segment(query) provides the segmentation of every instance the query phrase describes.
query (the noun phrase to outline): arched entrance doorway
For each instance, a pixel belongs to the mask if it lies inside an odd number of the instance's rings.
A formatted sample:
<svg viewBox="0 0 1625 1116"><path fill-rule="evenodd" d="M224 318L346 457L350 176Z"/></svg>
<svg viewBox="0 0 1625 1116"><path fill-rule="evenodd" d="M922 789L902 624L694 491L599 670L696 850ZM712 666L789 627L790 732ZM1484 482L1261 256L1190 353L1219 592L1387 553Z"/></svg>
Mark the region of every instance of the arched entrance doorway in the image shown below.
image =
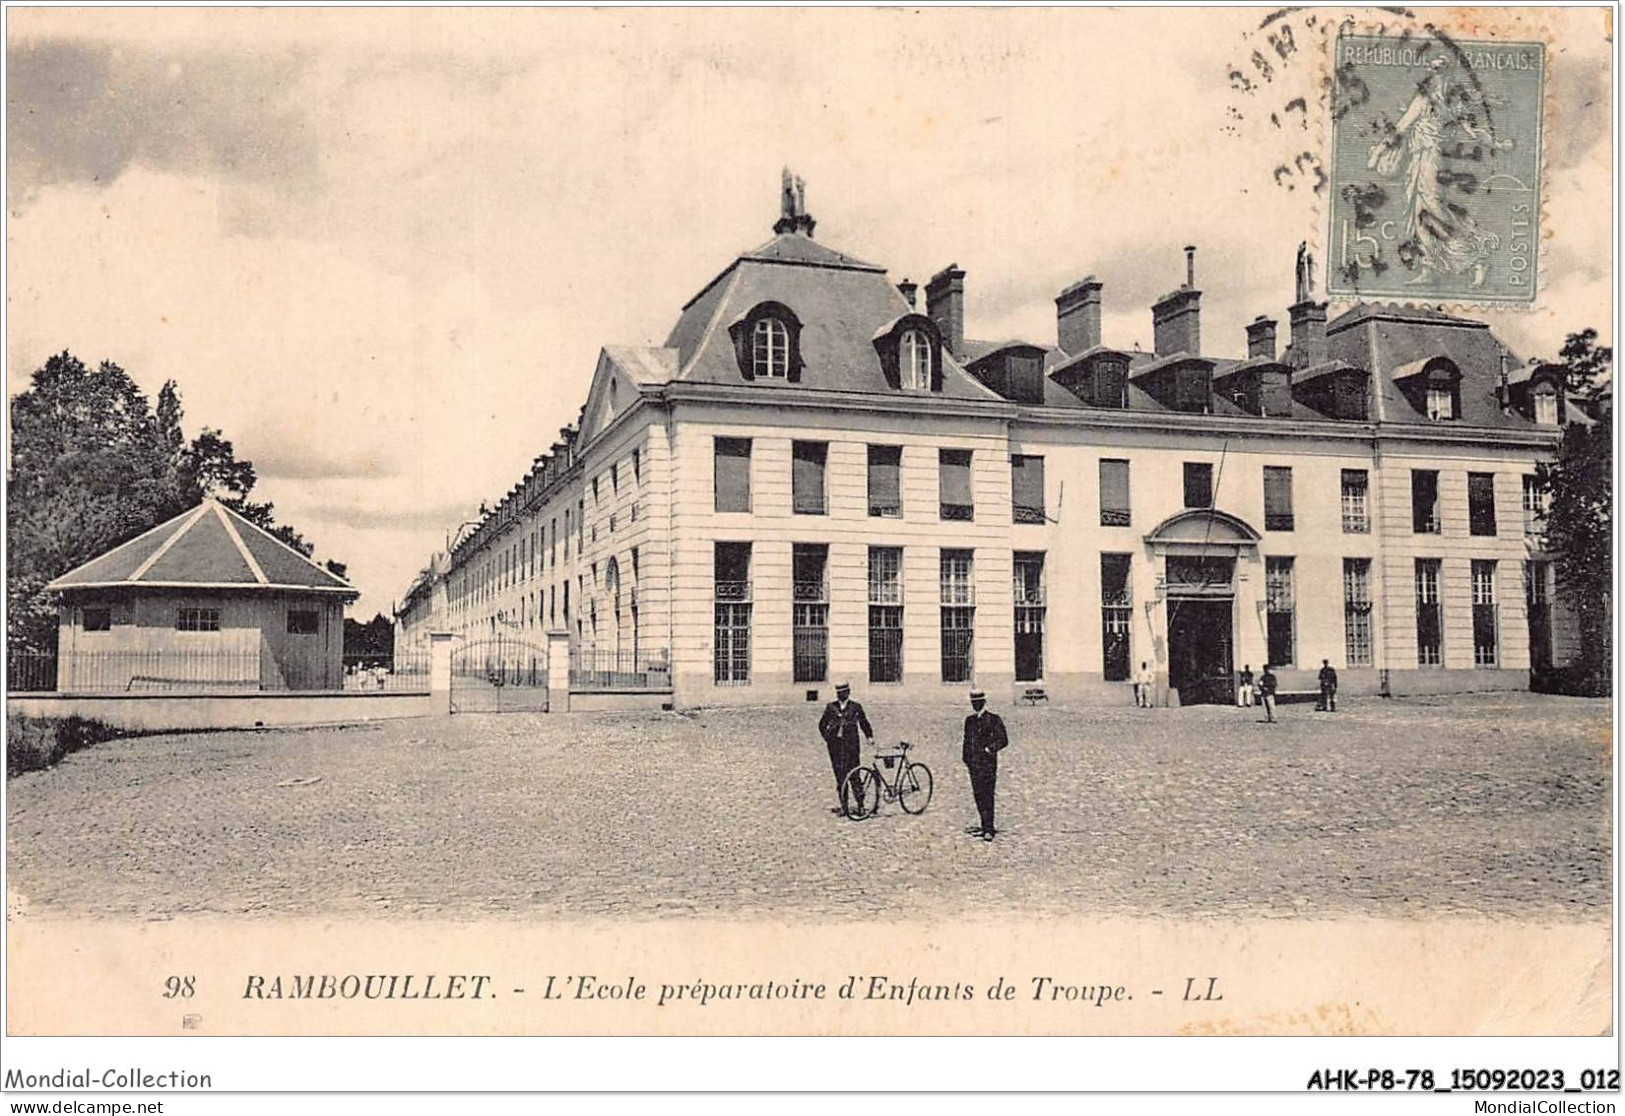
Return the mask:
<svg viewBox="0 0 1625 1116"><path fill-rule="evenodd" d="M1165 520L1145 537L1159 565L1158 597L1164 611L1167 683L1180 704L1227 703L1234 701L1238 566L1256 558L1260 534L1241 518L1213 508L1189 509Z"/></svg>

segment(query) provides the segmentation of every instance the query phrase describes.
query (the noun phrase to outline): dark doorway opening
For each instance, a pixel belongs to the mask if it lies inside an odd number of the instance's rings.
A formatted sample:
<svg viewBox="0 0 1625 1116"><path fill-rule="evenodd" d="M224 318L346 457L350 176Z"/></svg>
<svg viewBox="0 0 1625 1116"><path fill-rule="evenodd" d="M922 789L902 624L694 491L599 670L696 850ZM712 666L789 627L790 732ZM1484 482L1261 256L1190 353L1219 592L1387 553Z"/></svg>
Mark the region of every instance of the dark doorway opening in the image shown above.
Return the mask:
<svg viewBox="0 0 1625 1116"><path fill-rule="evenodd" d="M1228 704L1234 701L1232 630L1232 600L1172 598L1169 603L1169 686L1178 692L1181 705L1204 704Z"/></svg>

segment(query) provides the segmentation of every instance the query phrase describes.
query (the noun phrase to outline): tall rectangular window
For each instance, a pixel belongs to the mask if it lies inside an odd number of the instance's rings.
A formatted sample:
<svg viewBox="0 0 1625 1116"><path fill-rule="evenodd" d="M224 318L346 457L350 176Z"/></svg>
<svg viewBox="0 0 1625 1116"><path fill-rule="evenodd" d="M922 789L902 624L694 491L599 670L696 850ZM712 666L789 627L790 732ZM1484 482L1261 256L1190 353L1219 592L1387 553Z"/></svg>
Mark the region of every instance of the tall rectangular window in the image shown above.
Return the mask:
<svg viewBox="0 0 1625 1116"><path fill-rule="evenodd" d="M869 682L874 683L896 683L902 680L903 601L901 575L902 549L897 547L870 547L869 552L868 587L869 617Z"/></svg>
<svg viewBox="0 0 1625 1116"><path fill-rule="evenodd" d="M634 448L631 455L631 465L634 485L641 485L641 467L642 461L640 449Z"/></svg>
<svg viewBox="0 0 1625 1116"><path fill-rule="evenodd" d="M1531 669L1538 672L1550 669L1553 664L1552 617L1550 593L1551 562L1544 560L1529 560L1524 563L1524 578L1526 610L1529 628Z"/></svg>
<svg viewBox="0 0 1625 1116"><path fill-rule="evenodd" d="M972 678L975 608L973 551L966 549L942 549L940 558L941 628L941 681L951 683L968 682Z"/></svg>
<svg viewBox="0 0 1625 1116"><path fill-rule="evenodd" d="M828 629L827 544L792 544L793 581L792 590L793 681L798 682L823 682L827 680L828 662Z"/></svg>
<svg viewBox="0 0 1625 1116"><path fill-rule="evenodd" d="M1498 663L1498 607L1496 589L1497 562L1490 560L1472 560L1471 565L1471 584L1473 615L1474 666L1493 667Z"/></svg>
<svg viewBox="0 0 1625 1116"><path fill-rule="evenodd" d="M1045 496L1044 457L1031 455L1012 455L1010 459L1012 474L1012 498L1014 523L1041 524L1046 521Z"/></svg>
<svg viewBox="0 0 1625 1116"><path fill-rule="evenodd" d="M828 443L795 441L792 445L792 509L795 514L823 515L827 512L825 481Z"/></svg>
<svg viewBox="0 0 1625 1116"><path fill-rule="evenodd" d="M1265 466L1263 470L1264 503L1265 509L1265 529L1273 531L1294 531L1294 520L1292 490L1292 467Z"/></svg>
<svg viewBox="0 0 1625 1116"><path fill-rule="evenodd" d="M1438 485L1438 472L1434 470L1423 470L1413 469L1411 473L1413 528L1413 533L1440 533L1442 528L1439 510Z"/></svg>
<svg viewBox="0 0 1625 1116"><path fill-rule="evenodd" d="M972 450L942 449L939 453L939 518L943 520L960 521L970 521L974 519L974 501L972 493L972 475L971 470Z"/></svg>
<svg viewBox="0 0 1625 1116"><path fill-rule="evenodd" d="M1494 481L1494 473L1468 473L1469 518L1470 534L1476 536L1494 536L1497 532Z"/></svg>
<svg viewBox="0 0 1625 1116"><path fill-rule="evenodd" d="M1267 654L1271 665L1292 665L1296 661L1295 627L1294 559L1289 557L1266 557L1267 642Z"/></svg>
<svg viewBox="0 0 1625 1116"><path fill-rule="evenodd" d="M1102 553L1100 557L1102 626L1103 672L1105 681L1127 681L1131 676L1132 589L1131 584L1132 554Z"/></svg>
<svg viewBox="0 0 1625 1116"><path fill-rule="evenodd" d="M751 439L717 437L714 441L714 482L715 512L751 512L750 466L751 462Z"/></svg>
<svg viewBox="0 0 1625 1116"><path fill-rule="evenodd" d="M1209 463L1184 462L1183 467L1183 484L1184 508L1202 508L1211 507L1213 502L1212 480L1213 466Z"/></svg>
<svg viewBox="0 0 1625 1116"><path fill-rule="evenodd" d="M901 446L869 445L868 450L868 501L869 515L876 517L900 517L902 513L900 490L900 476Z"/></svg>
<svg viewBox="0 0 1625 1116"><path fill-rule="evenodd" d="M1021 683L1042 680L1044 669L1044 642L1046 615L1045 575L1045 556L1043 552L1019 552L1014 553L1013 578L1015 664L1015 679Z"/></svg>
<svg viewBox="0 0 1625 1116"><path fill-rule="evenodd" d="M752 596L750 571L751 543L716 542L714 552L714 682L720 685L743 684L750 680L750 657Z"/></svg>
<svg viewBox="0 0 1625 1116"><path fill-rule="evenodd" d="M1344 613L1345 617L1345 660L1349 667L1370 666L1372 662L1372 628L1371 624L1372 606L1370 582L1370 560L1361 558L1343 560Z"/></svg>
<svg viewBox="0 0 1625 1116"><path fill-rule="evenodd" d="M1436 666L1442 664L1442 610L1440 600L1440 575L1441 559L1416 559L1415 564L1415 589L1417 628L1417 657L1419 666Z"/></svg>
<svg viewBox="0 0 1625 1116"><path fill-rule="evenodd" d="M1454 392L1449 386L1429 385L1426 394L1426 406L1428 417L1434 421L1447 421L1455 418Z"/></svg>
<svg viewBox="0 0 1625 1116"><path fill-rule="evenodd" d="M1131 527L1130 484L1130 464L1128 460L1116 459L1101 459L1099 466L1100 526Z"/></svg>
<svg viewBox="0 0 1625 1116"><path fill-rule="evenodd" d="M1366 470L1344 469L1341 473L1341 507L1342 529L1344 533L1369 533L1370 527L1368 496L1368 475Z"/></svg>
<svg viewBox="0 0 1625 1116"><path fill-rule="evenodd" d="M1538 540L1544 536L1545 532L1544 522L1547 508L1546 489L1538 475L1524 475L1522 479L1522 504L1524 516L1524 533L1526 538Z"/></svg>

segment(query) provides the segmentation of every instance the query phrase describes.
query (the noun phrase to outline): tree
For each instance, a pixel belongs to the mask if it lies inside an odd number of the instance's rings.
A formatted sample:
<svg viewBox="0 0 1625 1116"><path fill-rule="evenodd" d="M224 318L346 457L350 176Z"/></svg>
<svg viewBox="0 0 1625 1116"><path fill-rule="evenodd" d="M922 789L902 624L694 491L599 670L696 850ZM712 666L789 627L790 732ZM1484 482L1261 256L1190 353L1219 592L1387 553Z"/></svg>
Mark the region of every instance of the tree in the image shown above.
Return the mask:
<svg viewBox="0 0 1625 1116"><path fill-rule="evenodd" d="M1564 431L1556 462L1541 465L1538 473L1549 497L1544 524L1547 549L1554 554L1564 595L1578 622L1580 646L1576 686L1585 692L1604 693L1611 691L1612 583L1612 409L1601 397L1611 371L1612 349L1595 345L1595 330L1570 335L1559 353L1569 395L1590 400L1597 418L1593 423L1569 422Z"/></svg>
<svg viewBox="0 0 1625 1116"><path fill-rule="evenodd" d="M206 428L188 443L180 427L184 413L175 381L163 384L155 409L127 372L106 360L93 370L65 350L34 371L29 388L11 400L11 457L7 471L8 645L12 650L50 650L56 645L57 603L43 588L50 580L196 505L205 496L215 497L309 556L313 548L296 531L273 521L273 505L247 499L257 479L251 462L236 460L233 445L217 430Z"/></svg>

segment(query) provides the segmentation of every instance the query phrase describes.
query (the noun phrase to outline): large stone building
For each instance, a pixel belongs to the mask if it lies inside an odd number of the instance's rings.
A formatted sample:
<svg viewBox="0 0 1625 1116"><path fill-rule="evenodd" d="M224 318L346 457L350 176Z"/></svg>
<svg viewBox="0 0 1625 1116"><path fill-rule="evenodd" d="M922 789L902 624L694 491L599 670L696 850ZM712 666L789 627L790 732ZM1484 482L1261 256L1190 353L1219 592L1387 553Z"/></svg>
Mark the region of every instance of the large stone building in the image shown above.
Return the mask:
<svg viewBox="0 0 1625 1116"><path fill-rule="evenodd" d="M940 699L972 685L1127 703L1130 675L1147 661L1169 701L1221 700L1234 693L1234 671L1275 663L1285 689L1310 688L1323 658L1340 670L1344 691L1405 693L1528 686L1531 668L1568 658L1573 631L1555 604L1553 564L1540 548L1535 464L1553 454L1563 421L1582 420L1554 371L1529 372L1481 322L1410 307L1358 305L1329 321L1302 252L1284 348L1274 319L1262 315L1232 344L1203 345L1193 249L1186 249L1182 283L1151 306L1153 351L1117 347L1100 331L1104 283L1090 276L1058 294L1056 344L967 339L965 273L950 265L927 283L922 308L914 285L816 241L798 189L789 186L772 240L730 262L683 307L663 347L603 349L583 411L516 486L418 580L401 615L405 638L440 627L468 636L566 631L576 654L668 666L678 705L811 701L840 679L912 699Z"/></svg>

